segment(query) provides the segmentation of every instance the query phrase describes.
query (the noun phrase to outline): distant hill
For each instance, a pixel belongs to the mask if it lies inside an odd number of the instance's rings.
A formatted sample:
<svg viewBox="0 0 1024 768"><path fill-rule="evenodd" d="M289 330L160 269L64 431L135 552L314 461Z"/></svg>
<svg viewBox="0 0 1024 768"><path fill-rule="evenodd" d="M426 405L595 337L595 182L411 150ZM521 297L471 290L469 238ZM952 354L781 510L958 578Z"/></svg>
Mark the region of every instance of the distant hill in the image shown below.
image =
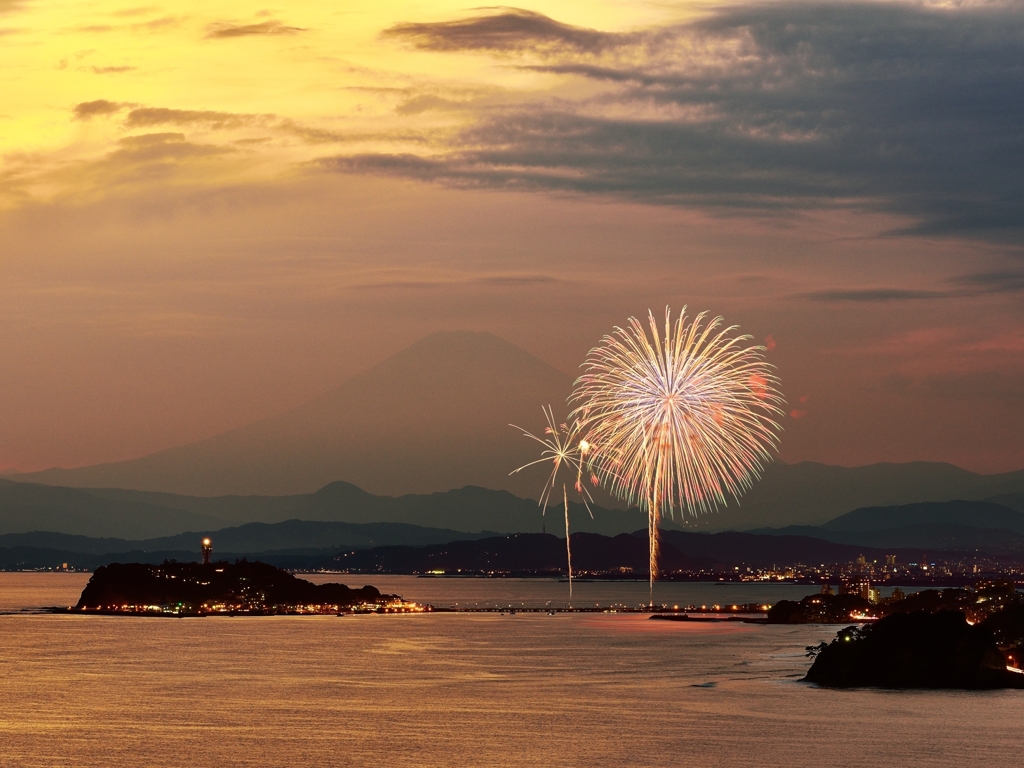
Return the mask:
<svg viewBox="0 0 1024 768"><path fill-rule="evenodd" d="M565 526L562 507L549 507L546 518L534 500L520 498L506 491L469 487L434 494L391 497L371 495L348 483L333 483L314 493L282 497L225 497L209 498L109 489L72 489L0 480L0 534L44 531L123 539L147 539L187 532L208 532L247 522L277 523L287 520L321 521L353 524L394 523L464 532L490 531L500 533L559 531ZM645 516L635 510L620 510L592 507L594 520L581 505L570 502L572 530L614 534L636 530L647 522Z"/></svg>
<svg viewBox="0 0 1024 768"><path fill-rule="evenodd" d="M273 495L309 493L335 480L345 480L375 494L437 493L472 484L532 496L543 482L542 473L508 476L512 470L535 457L534 446L508 426L510 422L538 432L544 425L541 406L552 404L557 417L564 417L572 378L512 344L488 333L441 332L432 334L332 390L286 413L197 442L127 461L69 469L54 469L14 476L10 479L78 487L124 488L204 496L228 495Z"/></svg>
<svg viewBox="0 0 1024 768"><path fill-rule="evenodd" d="M1007 494L997 495L985 500L1005 506L1020 512L1024 512L1024 493L1009 493Z"/></svg>
<svg viewBox="0 0 1024 768"><path fill-rule="evenodd" d="M373 495L347 482L333 482L313 493L284 496L238 496L204 497L124 489L76 489L0 480L0 533L44 531L126 539L146 539L191 531L210 531L248 522L277 523L288 519L356 523L400 523L465 532L493 531L500 533L561 531L561 508L552 507L543 519L535 501L505 491L469 486L444 492L393 497ZM780 527L828 522L819 518L824 510L835 509L832 519L851 509L839 506L859 498L900 497L916 492L925 497L963 488L980 497L989 497L991 491L1024 483L1022 473L982 476L942 464L879 465L850 469L807 463L796 465L772 465L766 475L766 491L757 486L740 509L734 506L686 525L670 520L663 521L663 527L707 531L742 528ZM647 518L638 511L593 507L594 521L580 505L570 502L572 530L612 535L644 527ZM839 541L851 541L837 531L786 531ZM1004 517L1020 513L990 502L975 509L999 509ZM1020 524L995 521L991 526L1022 530ZM864 487L847 488L845 482L859 477ZM838 483L841 493L822 484L830 478ZM905 477L901 487L894 488L893 475ZM1022 495L1004 494L996 498L1012 500ZM874 508L894 509L901 505L870 505ZM810 492L816 489L824 495L816 501ZM909 520L892 526L910 526ZM877 546L892 546L881 539Z"/></svg>
<svg viewBox="0 0 1024 768"><path fill-rule="evenodd" d="M955 500L946 502L933 502L883 507L870 507L851 511L820 526L793 526L759 529L751 532L770 535L806 536L838 543L890 549L917 547L939 550L963 550L979 548L992 553L1024 552L1024 514L1008 507L988 501L973 501Z"/></svg>
<svg viewBox="0 0 1024 768"><path fill-rule="evenodd" d="M437 570L483 573L492 572L564 572L566 568L565 540L549 534L517 534L505 537L498 537L424 547L384 547L338 554L332 562L333 567L359 573L424 573ZM648 572L648 549L647 540L627 534L610 537L586 533L572 534L573 566L577 571L596 570L605 571L625 568L640 574ZM667 544L661 552L662 567L668 570L696 570L709 567L711 563L685 556Z"/></svg>
<svg viewBox="0 0 1024 768"><path fill-rule="evenodd" d="M571 389L571 377L505 341L487 333L445 332L432 334L332 390L286 413L194 443L124 462L8 476L20 481L96 489L94 495L111 501L140 503L215 517L228 522L275 522L291 518L368 521L382 518L339 518L307 497L339 480L347 484L322 493L329 508L333 497L357 489L377 497L427 496L469 486L506 491L520 497L535 498L544 480L543 468L510 477L509 471L536 457L535 446L508 426L510 422L538 432L543 426L540 406L551 403L558 417L566 413L565 401ZM1006 506L1024 506L1024 471L984 476L944 463L916 462L847 468L804 462L771 465L741 502L689 524L697 530L749 529L767 526L818 525L854 509L934 501L1006 498ZM508 530L485 520L479 524L387 519L466 530ZM620 506L608 497L598 498L600 507ZM360 508L371 508L364 498Z"/></svg>
<svg viewBox="0 0 1024 768"><path fill-rule="evenodd" d="M877 531L915 526L951 525L1012 530L1024 534L1024 514L1003 505L985 501L952 500L943 502L926 502L893 506L860 508L847 513L825 523L822 527L832 531Z"/></svg>
<svg viewBox="0 0 1024 768"><path fill-rule="evenodd" d="M333 559L331 567L362 573L424 573L432 570L476 572L498 571L509 572L565 571L565 541L549 535L521 534L422 547L395 546L344 552ZM663 529L661 539L660 568L664 571L719 571L742 567L766 567L795 564L828 565L851 562L863 554L870 559L884 561L885 550L846 545L805 537L760 535L732 532L709 534ZM612 537L584 533L572 534L574 571L606 571L625 568L639 576L647 575L648 568L647 530ZM917 561L923 554L920 549L895 551L901 562Z"/></svg>
<svg viewBox="0 0 1024 768"><path fill-rule="evenodd" d="M263 553L278 550L362 548L389 545L424 545L495 536L495 532L468 533L447 529L430 528L399 523L353 524L349 523L290 520L275 524L255 523L215 530L211 529L143 540L130 540L115 538L97 538L48 532L17 533L0 535L0 547L35 547L87 554L114 554L126 552L175 551L190 552L192 557L199 557L201 538L210 537L217 553L226 552L237 554Z"/></svg>
<svg viewBox="0 0 1024 768"><path fill-rule="evenodd" d="M139 500L125 499L113 500L100 498L83 490L34 484L26 484L0 480L0 533L15 533L43 530L90 536L114 536L124 538L142 538L177 533L184 530L224 526L217 517L181 509L171 510Z"/></svg>
<svg viewBox="0 0 1024 768"><path fill-rule="evenodd" d="M114 562L133 562L157 564L166 559L188 562L200 560L200 541L205 535L213 539L215 556L230 561L241 558L263 561L284 568L319 568L327 564L339 551L400 544L419 546L493 536L494 532L470 533L395 523L357 524L292 520L274 524L256 523L218 530L205 530L146 540L90 537L48 532L17 533L0 535L0 569L53 568L66 563L71 567L90 570Z"/></svg>
<svg viewBox="0 0 1024 768"><path fill-rule="evenodd" d="M726 567L745 566L760 568L791 564L822 565L852 562L860 555L884 561L884 551L834 542L808 536L758 534L738 532L723 532L711 534L666 530L662 533L662 541L691 558L705 559ZM646 531L638 535L646 540Z"/></svg>
<svg viewBox="0 0 1024 768"><path fill-rule="evenodd" d="M776 464L768 466L761 481L739 503L708 518L701 524L709 529L753 529L767 526L776 527L791 525L821 525L838 516L859 508L903 505L923 502L959 500L982 500L999 494L1024 493L1024 470L994 475L980 475L946 463L916 462L900 464L879 464L850 468L832 466L811 462L790 465Z"/></svg>

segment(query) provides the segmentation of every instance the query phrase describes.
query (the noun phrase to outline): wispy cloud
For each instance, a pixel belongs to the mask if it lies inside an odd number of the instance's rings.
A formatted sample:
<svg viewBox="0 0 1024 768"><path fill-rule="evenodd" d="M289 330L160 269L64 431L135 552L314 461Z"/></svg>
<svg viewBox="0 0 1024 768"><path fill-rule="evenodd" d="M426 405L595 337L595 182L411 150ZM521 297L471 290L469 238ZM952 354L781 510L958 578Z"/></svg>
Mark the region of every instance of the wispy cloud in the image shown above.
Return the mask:
<svg viewBox="0 0 1024 768"><path fill-rule="evenodd" d="M529 96L516 105L478 108L474 120L427 157L396 153L367 154L326 159L323 166L340 171L406 176L459 186L504 187L608 195L664 204L730 209L795 210L828 207L852 207L900 214L915 222L903 232L996 235L1021 231L1024 221L1024 72L1018 61L1024 33L1024 6L1012 3L937 9L926 5L848 2L826 3L787 2L726 8L689 24L618 34L573 27L533 12L508 9L448 22L398 24L383 33L429 51L470 51L522 58L520 66L554 75L587 79L601 90L585 98ZM411 102L398 113L410 115L444 105L436 101Z"/></svg>
<svg viewBox="0 0 1024 768"><path fill-rule="evenodd" d="M97 74L117 74L132 71L134 71L138 68L134 66L113 66L101 67L93 66L92 71Z"/></svg>
<svg viewBox="0 0 1024 768"><path fill-rule="evenodd" d="M79 103L73 108L72 112L75 118L79 120L88 120L94 117L115 114L125 108L125 105L115 102L101 99L92 101Z"/></svg>
<svg viewBox="0 0 1024 768"><path fill-rule="evenodd" d="M565 24L533 11L511 8L499 8L468 18L432 23L399 23L381 33L386 38L400 39L422 50L439 51L487 51L504 53L530 51L551 52L564 51L596 53L634 42L635 38L629 35L609 33Z"/></svg>
<svg viewBox="0 0 1024 768"><path fill-rule="evenodd" d="M955 295L962 295L962 292L877 288L869 289L834 289L808 292L796 295L800 298L826 302L867 302L871 303L884 302L925 300L948 298Z"/></svg>
<svg viewBox="0 0 1024 768"><path fill-rule="evenodd" d="M217 39L233 38L253 36L268 36L291 35L306 31L306 29L287 25L277 20L269 20L261 23L242 25L238 25L227 23L218 23L211 25L208 29L207 37Z"/></svg>
<svg viewBox="0 0 1024 768"><path fill-rule="evenodd" d="M990 272L961 275L955 281L967 288L988 293L1011 293L1024 292L1024 272L1018 271L996 271Z"/></svg>
<svg viewBox="0 0 1024 768"><path fill-rule="evenodd" d="M26 5L26 0L0 0L0 15L1 15L15 11Z"/></svg>
<svg viewBox="0 0 1024 768"><path fill-rule="evenodd" d="M1024 292L1024 272L999 271L963 275L953 278L950 282L954 287L943 290L892 288L883 287L858 289L827 289L796 294L795 298L807 299L823 302L862 302L873 303L928 300L958 298L1004 293Z"/></svg>
<svg viewBox="0 0 1024 768"><path fill-rule="evenodd" d="M161 125L203 125L218 129L232 129L264 122L274 115L255 115L203 110L187 110L153 107L142 107L131 110L124 123L127 128L151 127Z"/></svg>

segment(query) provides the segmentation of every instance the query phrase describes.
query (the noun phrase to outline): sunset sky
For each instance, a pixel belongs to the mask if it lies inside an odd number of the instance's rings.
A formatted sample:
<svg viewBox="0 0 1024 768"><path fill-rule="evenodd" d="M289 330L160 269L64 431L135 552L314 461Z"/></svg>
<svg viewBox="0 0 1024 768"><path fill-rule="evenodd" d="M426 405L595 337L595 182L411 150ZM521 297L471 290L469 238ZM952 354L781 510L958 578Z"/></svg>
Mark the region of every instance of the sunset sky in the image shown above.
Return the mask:
<svg viewBox="0 0 1024 768"><path fill-rule="evenodd" d="M720 314L767 346L789 403L780 458L849 465L934 459L989 473L1024 468L1024 7L1014 2L763 2L563 1L483 9L452 2L305 2L276 7L216 0L145 6L111 1L0 0L0 469L25 471L125 459L199 439L281 412L329 389L435 330L487 330L574 376L589 347L631 315L684 306Z"/></svg>

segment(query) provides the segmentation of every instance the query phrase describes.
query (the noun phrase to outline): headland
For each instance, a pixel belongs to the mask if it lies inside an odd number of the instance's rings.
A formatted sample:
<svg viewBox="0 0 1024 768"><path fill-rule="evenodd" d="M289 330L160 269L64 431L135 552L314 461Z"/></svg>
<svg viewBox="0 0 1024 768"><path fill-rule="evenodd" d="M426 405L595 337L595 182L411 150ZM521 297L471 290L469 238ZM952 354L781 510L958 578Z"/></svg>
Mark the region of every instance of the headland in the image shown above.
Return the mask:
<svg viewBox="0 0 1024 768"><path fill-rule="evenodd" d="M160 565L117 563L101 567L94 572L72 612L124 615L175 616L312 614L332 614L342 612L408 612L424 608L403 601L398 596L381 594L374 586L351 588L339 583L314 584L268 564L242 560L237 562L191 563L166 562Z"/></svg>

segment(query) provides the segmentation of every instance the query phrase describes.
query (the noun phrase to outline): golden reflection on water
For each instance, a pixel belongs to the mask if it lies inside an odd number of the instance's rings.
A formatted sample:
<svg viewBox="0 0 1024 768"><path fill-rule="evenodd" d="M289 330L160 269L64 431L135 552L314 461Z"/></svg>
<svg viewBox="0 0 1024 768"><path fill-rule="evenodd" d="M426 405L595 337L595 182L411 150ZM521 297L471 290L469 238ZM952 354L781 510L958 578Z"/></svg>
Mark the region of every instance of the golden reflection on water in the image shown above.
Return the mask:
<svg viewBox="0 0 1024 768"><path fill-rule="evenodd" d="M980 693L827 691L795 682L807 667L803 647L830 636L835 628L654 623L639 615L519 614L171 619L37 615L0 615L0 766L476 766L822 766L864 763L942 766L1019 765L1021 692Z"/></svg>

